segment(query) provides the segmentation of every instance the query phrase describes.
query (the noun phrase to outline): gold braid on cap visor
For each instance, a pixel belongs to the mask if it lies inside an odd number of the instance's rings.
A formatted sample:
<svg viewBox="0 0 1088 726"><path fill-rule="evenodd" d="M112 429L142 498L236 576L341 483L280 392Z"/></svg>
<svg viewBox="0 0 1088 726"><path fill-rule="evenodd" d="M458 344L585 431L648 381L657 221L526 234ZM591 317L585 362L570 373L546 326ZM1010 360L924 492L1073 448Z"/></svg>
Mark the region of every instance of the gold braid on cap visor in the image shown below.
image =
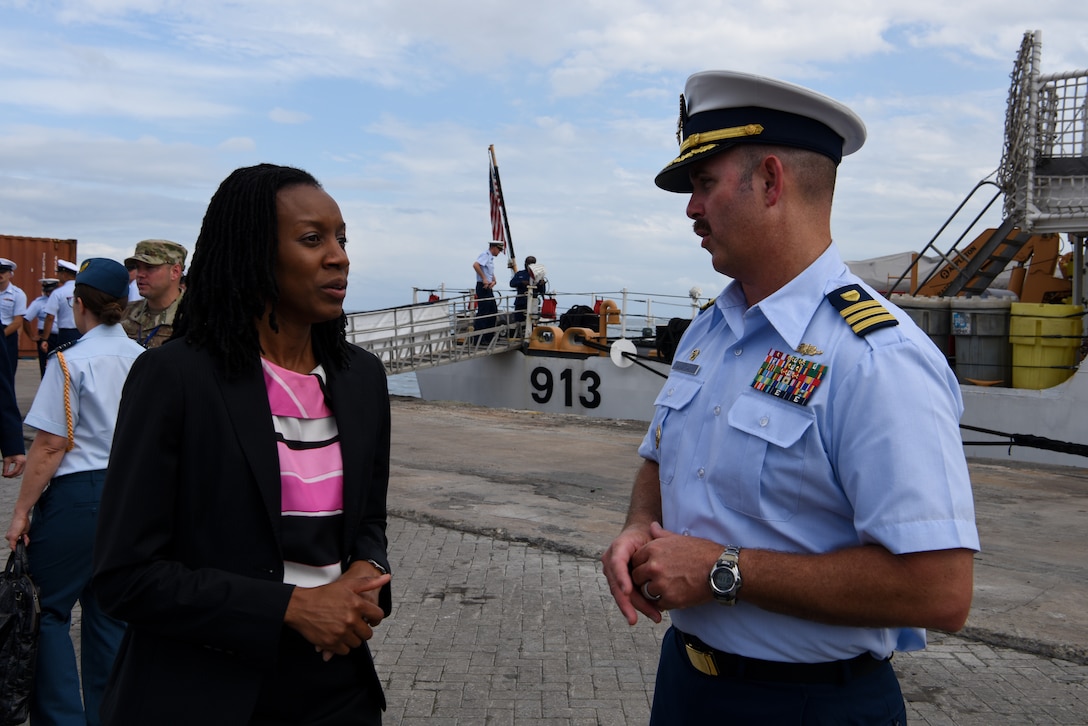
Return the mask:
<svg viewBox="0 0 1088 726"><path fill-rule="evenodd" d="M743 126L732 127L718 130L691 134L682 143L680 148L681 154L670 165L678 163L698 154L711 150L717 146L716 142L726 140L759 135L765 130L761 124L748 124Z"/></svg>

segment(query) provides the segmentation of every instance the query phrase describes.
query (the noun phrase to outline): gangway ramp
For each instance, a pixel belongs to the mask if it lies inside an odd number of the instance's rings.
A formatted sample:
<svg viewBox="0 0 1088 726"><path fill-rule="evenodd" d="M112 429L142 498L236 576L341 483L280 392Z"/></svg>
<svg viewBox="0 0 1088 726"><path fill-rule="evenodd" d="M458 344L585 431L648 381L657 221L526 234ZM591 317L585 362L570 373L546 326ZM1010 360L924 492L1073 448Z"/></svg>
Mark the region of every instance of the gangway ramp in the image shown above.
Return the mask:
<svg viewBox="0 0 1088 726"><path fill-rule="evenodd" d="M518 335L520 326L509 323L510 313L501 311L495 321L476 321L470 294L425 303L347 314L347 340L369 350L379 357L389 375L404 373L462 360L490 355L521 347L522 339ZM490 341L481 344L481 339L491 332ZM483 328L477 326L478 322L487 326Z"/></svg>

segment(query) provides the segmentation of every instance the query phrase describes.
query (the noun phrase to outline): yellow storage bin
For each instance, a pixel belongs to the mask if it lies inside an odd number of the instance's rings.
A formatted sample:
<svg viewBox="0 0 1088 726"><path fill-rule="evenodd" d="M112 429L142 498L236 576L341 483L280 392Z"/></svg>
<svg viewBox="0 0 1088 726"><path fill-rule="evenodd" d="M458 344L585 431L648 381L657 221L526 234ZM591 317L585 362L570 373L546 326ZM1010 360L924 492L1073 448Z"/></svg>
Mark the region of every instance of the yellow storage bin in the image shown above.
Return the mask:
<svg viewBox="0 0 1088 726"><path fill-rule="evenodd" d="M1047 388L1060 384L1071 376L1078 362L1077 355L1084 334L1082 306L1059 304L1013 303L1010 312L1010 327L1009 338L1012 345L1012 383L1014 388L1035 389Z"/></svg>

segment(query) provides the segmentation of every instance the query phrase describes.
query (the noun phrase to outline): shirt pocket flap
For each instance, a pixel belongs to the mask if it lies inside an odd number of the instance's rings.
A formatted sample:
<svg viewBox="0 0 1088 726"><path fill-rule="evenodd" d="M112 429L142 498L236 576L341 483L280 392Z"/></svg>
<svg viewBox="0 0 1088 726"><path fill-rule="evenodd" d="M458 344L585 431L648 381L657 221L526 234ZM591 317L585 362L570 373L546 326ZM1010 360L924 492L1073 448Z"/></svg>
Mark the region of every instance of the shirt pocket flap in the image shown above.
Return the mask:
<svg viewBox="0 0 1088 726"><path fill-rule="evenodd" d="M800 407L789 406L780 402L767 394L757 393L746 393L738 398L729 411L728 420L730 426L781 448L787 448L797 443L806 430L811 426L814 418L812 413Z"/></svg>
<svg viewBox="0 0 1088 726"><path fill-rule="evenodd" d="M654 405L679 410L685 407L691 402L702 386L702 381L694 379L669 379L656 398Z"/></svg>

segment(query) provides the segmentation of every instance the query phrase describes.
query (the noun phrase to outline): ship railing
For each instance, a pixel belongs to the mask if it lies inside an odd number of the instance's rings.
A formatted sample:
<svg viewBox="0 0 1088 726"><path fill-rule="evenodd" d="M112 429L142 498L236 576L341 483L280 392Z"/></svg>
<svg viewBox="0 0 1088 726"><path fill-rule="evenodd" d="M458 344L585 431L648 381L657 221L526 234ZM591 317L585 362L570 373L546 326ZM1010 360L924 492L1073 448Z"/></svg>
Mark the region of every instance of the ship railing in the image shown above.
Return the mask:
<svg viewBox="0 0 1088 726"><path fill-rule="evenodd" d="M1041 72L1042 34L1037 30L1025 33L1013 72L1006 114L1005 148L997 176L1005 194L1005 217L1023 223L1024 229L1033 233L1068 233L1073 249L1073 269L1079 272L1073 276L1073 300L1082 302L1086 299L1085 258L1088 247L1088 68L1045 74Z"/></svg>
<svg viewBox="0 0 1088 726"><path fill-rule="evenodd" d="M1059 232L1088 233L1088 70L1084 69L1045 74L1041 73L1041 31L1026 32L1013 70L1006 115L1005 146L998 177L1005 194L1005 217L1023 221L1024 228L1034 233Z"/></svg>
<svg viewBox="0 0 1088 726"><path fill-rule="evenodd" d="M496 291L498 314L493 322L478 319L473 291L418 288L413 289L414 304L347 314L347 339L377 355L390 375L407 372L520 348L528 341L533 325L559 324L561 315L576 305L585 305L593 309L599 301L612 300L620 309L620 322L606 325L606 334L609 340L625 338L652 344L659 328L673 318L691 318L706 301L696 296L652 295L624 290L609 292L550 292L544 297L563 302L554 317L543 315L541 298L530 298L528 312L529 325L517 322L513 305L515 295Z"/></svg>
<svg viewBox="0 0 1088 726"><path fill-rule="evenodd" d="M450 295L410 305L347 314L347 337L349 341L369 350L379 357L390 375L426 368L475 357L489 355L521 346L519 327L514 321L509 305L512 299L500 298L499 315L484 325L477 318L474 296L465 290Z"/></svg>

